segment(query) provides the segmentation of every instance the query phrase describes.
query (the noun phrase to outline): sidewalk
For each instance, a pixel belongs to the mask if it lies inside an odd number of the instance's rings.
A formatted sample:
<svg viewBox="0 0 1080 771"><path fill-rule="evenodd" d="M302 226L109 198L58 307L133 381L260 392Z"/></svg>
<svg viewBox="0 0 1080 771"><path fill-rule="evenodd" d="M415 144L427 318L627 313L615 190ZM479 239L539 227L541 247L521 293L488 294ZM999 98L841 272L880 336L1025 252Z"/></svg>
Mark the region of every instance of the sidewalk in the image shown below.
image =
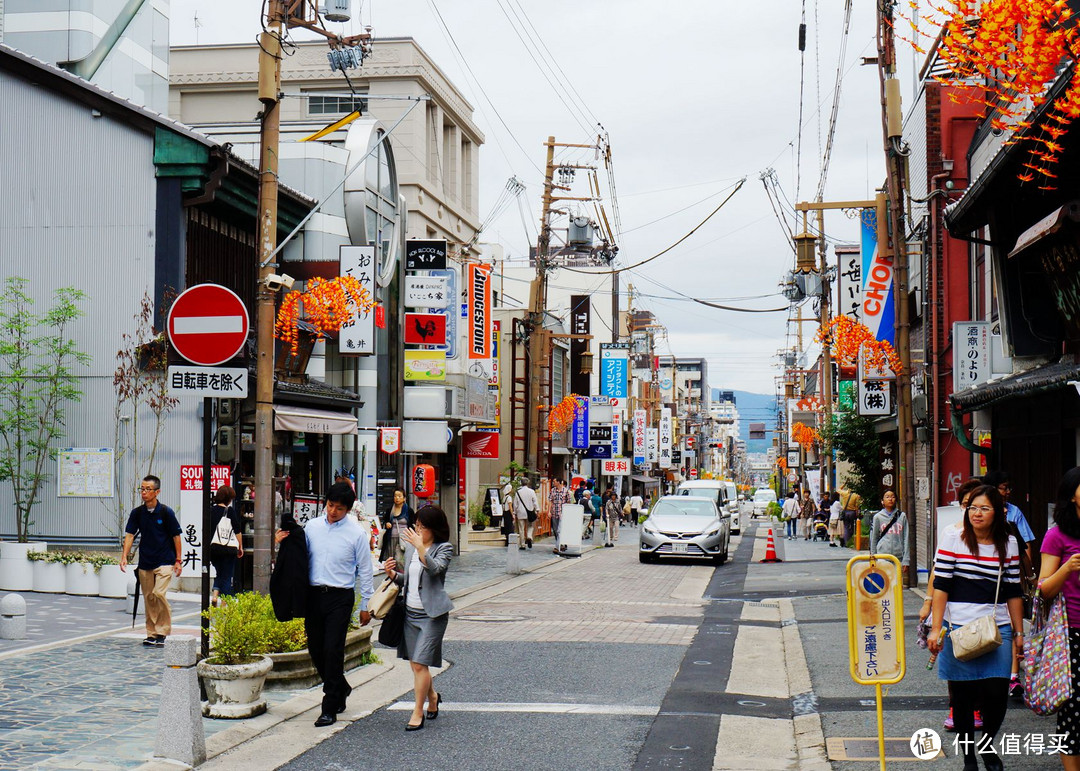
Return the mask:
<svg viewBox="0 0 1080 771"><path fill-rule="evenodd" d="M114 770L136 768L149 760L154 748L162 671L162 652L139 644L145 633L141 615L133 631L125 600L25 593L28 613L28 640L0 642L0 771L29 768ZM499 592L503 583L523 579L505 574L506 548L468 551L456 558L446 586L452 597ZM221 752L251 737L251 730L239 725L262 720L258 718L247 721L202 720L211 752ZM273 716L292 701L291 715L307 700L317 706L320 692L319 688L265 692L270 706L264 727L281 721ZM198 606L188 594L171 598L174 611L174 634L198 634ZM533 549L519 552L523 571L532 572L566 562L551 553L550 541L543 541ZM359 683L394 671L392 652L377 649L384 665L355 669L351 678ZM411 674L404 690L411 688Z"/></svg>

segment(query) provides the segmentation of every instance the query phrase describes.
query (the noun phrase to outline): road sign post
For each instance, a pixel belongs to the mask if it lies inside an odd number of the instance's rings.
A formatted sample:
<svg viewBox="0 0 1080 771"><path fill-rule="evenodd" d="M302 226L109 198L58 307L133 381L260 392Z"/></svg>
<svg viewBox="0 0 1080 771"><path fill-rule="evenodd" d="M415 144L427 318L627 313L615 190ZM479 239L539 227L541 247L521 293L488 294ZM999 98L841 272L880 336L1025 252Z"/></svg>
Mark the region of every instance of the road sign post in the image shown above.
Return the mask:
<svg viewBox="0 0 1080 771"><path fill-rule="evenodd" d="M875 686L880 767L884 771L885 763L882 686L898 682L905 676L906 666L904 643L903 587L900 561L891 555L869 554L855 556L848 562L846 572L850 674L856 683Z"/></svg>

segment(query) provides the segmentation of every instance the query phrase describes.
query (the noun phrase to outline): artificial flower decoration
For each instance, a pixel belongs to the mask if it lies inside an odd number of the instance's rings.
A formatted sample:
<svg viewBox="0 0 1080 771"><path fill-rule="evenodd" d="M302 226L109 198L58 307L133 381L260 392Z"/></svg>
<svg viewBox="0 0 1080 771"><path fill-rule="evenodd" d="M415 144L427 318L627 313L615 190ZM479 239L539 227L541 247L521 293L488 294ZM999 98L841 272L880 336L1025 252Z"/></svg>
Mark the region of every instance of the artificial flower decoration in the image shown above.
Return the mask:
<svg viewBox="0 0 1080 771"><path fill-rule="evenodd" d="M840 366L856 366L861 350L867 364L874 369L889 369L895 374L900 374L902 370L900 359L890 342L877 340L868 327L844 315L833 316L827 326L818 330L816 340L830 346L830 350Z"/></svg>
<svg viewBox="0 0 1080 771"><path fill-rule="evenodd" d="M568 394L549 411L547 424L549 433L561 433L569 429L575 418L580 415L582 407L579 401L579 396L575 394Z"/></svg>
<svg viewBox="0 0 1080 771"><path fill-rule="evenodd" d="M814 443L820 439L819 433L814 429L800 422L796 422L792 427L791 432L791 438L806 450L810 449Z"/></svg>
<svg viewBox="0 0 1080 771"><path fill-rule="evenodd" d="M315 327L317 340L323 338L330 333L337 333L344 324L359 314L369 312L376 306L367 290L353 276L340 276L330 280L316 277L308 281L305 292L291 291L285 295L277 315L275 327L275 337L290 347L292 354L297 355L299 345L298 326L301 316L301 302L303 306L304 319Z"/></svg>
<svg viewBox="0 0 1080 771"><path fill-rule="evenodd" d="M776 465L778 469L783 470L787 469L787 461L785 457L782 456L777 458Z"/></svg>

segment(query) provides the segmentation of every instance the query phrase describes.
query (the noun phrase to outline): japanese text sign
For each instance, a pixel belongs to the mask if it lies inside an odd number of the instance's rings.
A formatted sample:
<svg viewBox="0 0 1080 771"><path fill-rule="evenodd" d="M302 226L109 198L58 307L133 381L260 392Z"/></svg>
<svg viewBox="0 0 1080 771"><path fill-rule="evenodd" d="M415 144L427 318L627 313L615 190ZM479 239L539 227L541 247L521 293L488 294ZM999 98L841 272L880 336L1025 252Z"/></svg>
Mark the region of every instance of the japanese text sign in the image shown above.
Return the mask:
<svg viewBox="0 0 1080 771"><path fill-rule="evenodd" d="M180 465L180 484L176 509L181 529L182 577L193 577L201 575L203 547L203 513L204 509L203 488L203 469L201 465ZM231 484L231 475L229 466L215 465L211 467L211 494L216 493L221 486Z"/></svg>
<svg viewBox="0 0 1080 771"><path fill-rule="evenodd" d="M631 474L630 461L624 459L616 458L602 461L602 474L609 476L625 476Z"/></svg>
<svg viewBox="0 0 1080 771"><path fill-rule="evenodd" d="M672 426L672 412L670 408L662 408L658 432L658 463L661 468L672 468L672 451L673 447Z"/></svg>
<svg viewBox="0 0 1080 771"><path fill-rule="evenodd" d="M633 461L635 465L640 466L644 465L646 461L646 432L647 424L646 411L642 409L636 409L633 414Z"/></svg>
<svg viewBox="0 0 1080 771"><path fill-rule="evenodd" d="M589 446L589 400L585 397L577 397L578 406L575 410L574 418L571 429L571 447L574 449L587 449Z"/></svg>
<svg viewBox="0 0 1080 771"><path fill-rule="evenodd" d="M373 309L358 311L352 308L353 317L342 324L339 337L339 349L341 353L356 354L373 354L375 350L375 338L374 331L375 315ZM375 280L375 246L341 246L339 250L340 270L341 276L353 276L367 293L374 300L376 291Z"/></svg>
<svg viewBox="0 0 1080 771"><path fill-rule="evenodd" d="M419 308L446 308L448 303L447 281L445 277L435 276L406 276L404 280L404 303L406 307Z"/></svg>
<svg viewBox="0 0 1080 771"><path fill-rule="evenodd" d="M901 566L895 556L878 554L854 556L847 564L847 585L849 653L850 674L855 682L866 685L896 683L905 676L904 632Z"/></svg>
<svg viewBox="0 0 1080 771"><path fill-rule="evenodd" d="M625 344L601 344L600 381L600 391L602 395L615 398L628 398L629 359L629 347Z"/></svg>
<svg viewBox="0 0 1080 771"><path fill-rule="evenodd" d="M954 390L959 391L976 386L988 380L991 374L991 344L990 323L983 321L969 321L967 322L954 322L952 328L953 354L953 370Z"/></svg>
<svg viewBox="0 0 1080 771"><path fill-rule="evenodd" d="M247 387L248 373L246 368L199 367L184 365L168 366L168 392L171 397L186 396L220 398L246 398L248 391Z"/></svg>

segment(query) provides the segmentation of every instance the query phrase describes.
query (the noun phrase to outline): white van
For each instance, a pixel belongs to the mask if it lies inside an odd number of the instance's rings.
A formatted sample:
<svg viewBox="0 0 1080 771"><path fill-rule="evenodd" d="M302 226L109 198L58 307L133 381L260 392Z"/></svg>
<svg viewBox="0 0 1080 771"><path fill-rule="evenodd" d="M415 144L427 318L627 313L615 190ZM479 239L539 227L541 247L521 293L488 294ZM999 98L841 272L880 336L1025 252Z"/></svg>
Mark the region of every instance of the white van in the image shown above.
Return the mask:
<svg viewBox="0 0 1080 771"><path fill-rule="evenodd" d="M753 518L765 514L768 508L768 504L772 502L777 502L777 497L774 491L769 488L760 488L755 491L752 502L753 508Z"/></svg>
<svg viewBox="0 0 1080 771"><path fill-rule="evenodd" d="M738 507L736 487L733 482L721 480L707 479L705 480L689 480L681 482L676 491L676 495L701 496L707 496L712 498L716 501L717 507L721 512L726 512L730 517L730 530L733 535L741 533L740 513Z"/></svg>

